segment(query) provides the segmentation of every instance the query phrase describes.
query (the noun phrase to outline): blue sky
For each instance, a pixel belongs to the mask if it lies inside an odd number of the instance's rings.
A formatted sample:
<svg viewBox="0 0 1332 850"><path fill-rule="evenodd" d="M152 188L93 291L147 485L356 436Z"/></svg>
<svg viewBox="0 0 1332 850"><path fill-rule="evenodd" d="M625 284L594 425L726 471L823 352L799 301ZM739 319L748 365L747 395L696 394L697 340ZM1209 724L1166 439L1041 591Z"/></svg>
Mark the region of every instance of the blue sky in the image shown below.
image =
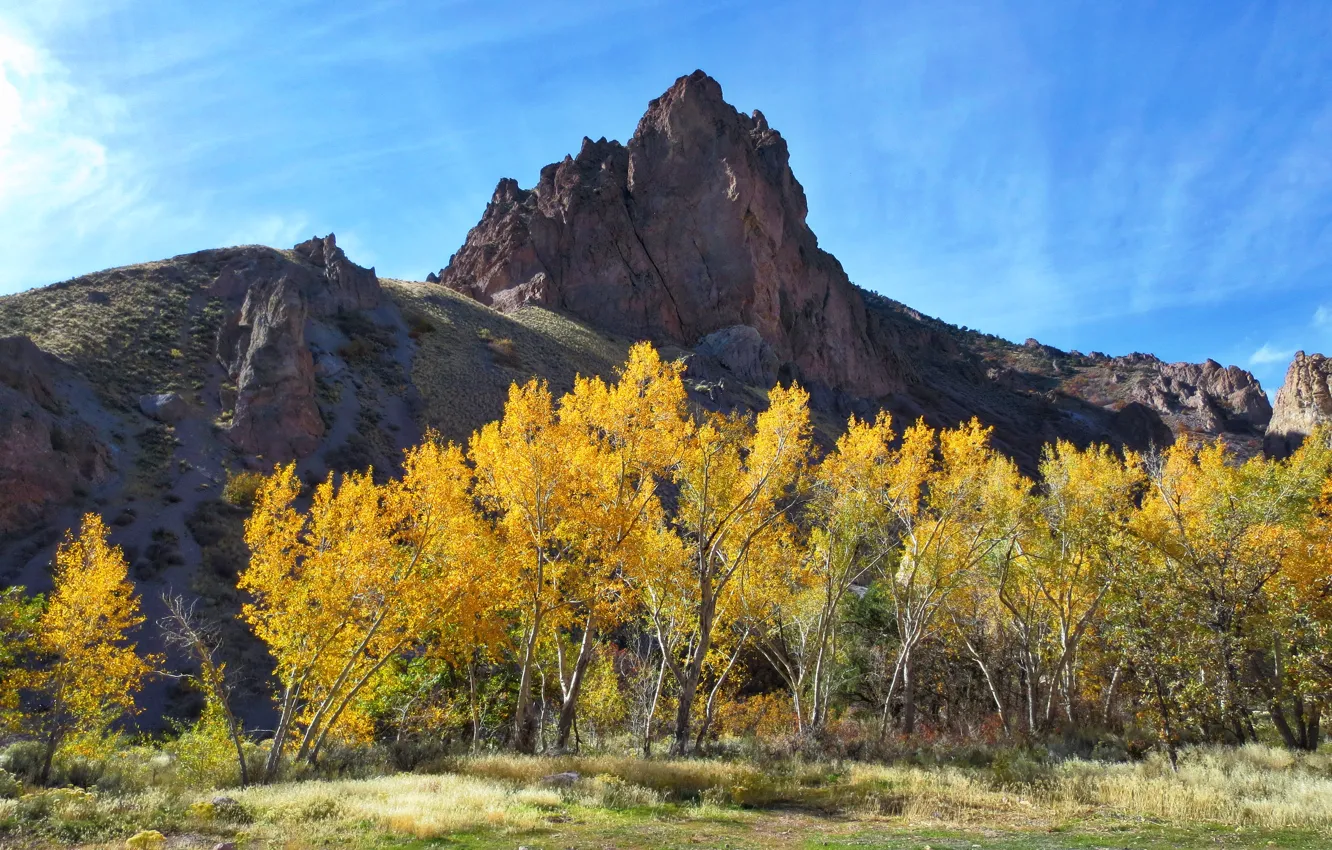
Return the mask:
<svg viewBox="0 0 1332 850"><path fill-rule="evenodd" d="M679 76L700 67L719 79L729 101L744 111L759 107L790 142L793 168L808 192L811 226L856 282L957 324L1084 351L1151 351L1169 360L1211 358L1248 367L1274 392L1294 349L1332 351L1332 8L1325 2L799 2L315 2L182 3L147 0L0 0L0 294L112 266L227 244L258 242L281 246L333 230L353 259L392 277L421 278L457 249L502 175L531 186L541 166L577 149L583 135L627 139L648 102Z"/></svg>

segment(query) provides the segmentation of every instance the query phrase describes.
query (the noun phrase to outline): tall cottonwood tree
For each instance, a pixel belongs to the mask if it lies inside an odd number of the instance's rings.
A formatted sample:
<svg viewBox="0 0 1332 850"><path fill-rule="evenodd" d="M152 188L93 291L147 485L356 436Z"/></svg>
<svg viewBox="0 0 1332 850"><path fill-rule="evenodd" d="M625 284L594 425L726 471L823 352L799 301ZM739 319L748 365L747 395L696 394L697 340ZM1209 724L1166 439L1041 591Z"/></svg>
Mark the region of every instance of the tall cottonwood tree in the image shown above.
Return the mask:
<svg viewBox="0 0 1332 850"><path fill-rule="evenodd" d="M657 481L673 470L692 427L686 408L686 395L681 378L684 364L663 362L653 347L642 342L631 348L627 363L613 385L596 378L578 378L573 391L560 400L558 416L574 478L561 526L561 535L571 541L571 551L561 590L567 603L565 620L581 632L573 659L567 660L563 640L555 640L562 699L558 721L556 749L567 747L588 665L596 653L597 633L621 621L631 604L623 578L630 564L650 556L666 519L657 492Z"/></svg>
<svg viewBox="0 0 1332 850"><path fill-rule="evenodd" d="M791 695L798 734L816 736L824 729L835 684L837 634L843 602L855 582L866 584L886 552L871 545L881 491L886 487L895 436L889 414L882 413L871 423L851 418L846 432L813 471L804 525L809 526L800 556L804 560L798 573L775 578L789 582L791 587L759 588L760 611L754 629L757 646L782 679Z"/></svg>
<svg viewBox="0 0 1332 850"><path fill-rule="evenodd" d="M993 568L986 578L992 585L999 608L1013 637L1024 682L1027 727L1032 733L1049 727L1059 707L1071 724L1078 695L1078 673L1083 639L1101 615L1103 603L1116 578L1135 556L1135 542L1128 533L1141 483L1139 463L1133 455L1124 462L1103 445L1081 450L1062 440L1045 448L1040 466L1040 489L1028 499L1016 545L991 561Z"/></svg>
<svg viewBox="0 0 1332 850"><path fill-rule="evenodd" d="M883 708L883 732L887 730L892 703L900 684L902 696L901 731L914 733L916 718L916 681L914 676L917 650L940 626L940 615L956 590L972 580L979 565L1012 543L1018 524L1022 497L1027 486L1012 462L989 447L990 430L974 420L955 428L936 432L921 420L907 430L885 465L886 485L880 490L875 545L881 549L880 574L892 600L898 643L893 673Z"/></svg>
<svg viewBox="0 0 1332 850"><path fill-rule="evenodd" d="M46 657L44 666L29 680L42 701L42 709L35 719L46 749L39 779L48 781L54 754L71 735L98 736L123 715L138 711L133 696L161 661L158 655L141 656L128 635L144 621L134 589L127 577L127 565L121 548L108 543L108 530L99 515L85 514L77 538L69 533L55 554L54 587L38 625L38 647Z"/></svg>
<svg viewBox="0 0 1332 850"><path fill-rule="evenodd" d="M1211 696L1192 702L1204 711L1200 723L1226 732L1239 742L1255 738L1246 685L1247 654L1267 648L1255 643L1268 591L1286 563L1303 549L1302 530L1326 474L1328 449L1319 441L1310 441L1288 460L1278 461L1256 457L1239 464L1221 441L1205 445L1181 440L1147 463L1148 489L1133 529L1160 564L1163 579L1178 588L1178 615L1186 623L1200 625L1194 650Z"/></svg>
<svg viewBox="0 0 1332 850"><path fill-rule="evenodd" d="M550 619L564 613L566 580L575 582L578 576L569 570L575 555L573 542L563 525L575 494L576 470L570 452L574 447L560 423L548 385L535 380L511 387L502 418L483 427L472 438L468 451L476 470L476 495L496 520L501 569L510 578L520 613L519 683L514 716L514 740L518 751L528 753L535 751L537 719L531 711L537 649Z"/></svg>
<svg viewBox="0 0 1332 850"><path fill-rule="evenodd" d="M776 387L769 393L769 407L751 422L740 416L710 415L691 432L673 476L679 491L676 521L687 554L679 563L637 565L645 570L634 577L640 584L651 585L666 615L653 620L662 647L675 646L682 652L667 654L667 664L675 680L678 701L673 750L678 756L690 752L694 701L709 657L713 652L719 613L724 613L737 582L743 580L745 570L764 568L764 558L755 558L766 536L784 533L782 526L807 469L811 450L807 392L795 387ZM668 622L677 635L666 634Z"/></svg>
<svg viewBox="0 0 1332 850"><path fill-rule="evenodd" d="M315 489L309 510L300 513L294 506L301 489L293 464L277 469L260 490L245 532L253 556L238 585L253 596L241 614L275 656L280 684L278 727L265 769L266 780L276 776L287 741L299 729L298 758L316 759L329 734L345 732L364 723L355 706L364 689L387 664L409 647L417 646L442 619L463 617L479 594L484 573L476 560L481 530L473 514L467 490L472 476L456 446L443 446L432 436L407 454L403 479L384 486L375 485L371 474L347 474L335 485L332 475Z"/></svg>

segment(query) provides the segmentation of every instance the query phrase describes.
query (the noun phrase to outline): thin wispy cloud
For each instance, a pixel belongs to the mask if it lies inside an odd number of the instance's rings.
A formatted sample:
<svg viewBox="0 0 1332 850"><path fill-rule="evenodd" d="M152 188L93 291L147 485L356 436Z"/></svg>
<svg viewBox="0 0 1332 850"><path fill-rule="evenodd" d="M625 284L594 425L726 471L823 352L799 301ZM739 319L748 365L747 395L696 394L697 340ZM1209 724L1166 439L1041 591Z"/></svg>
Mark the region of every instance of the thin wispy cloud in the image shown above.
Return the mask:
<svg viewBox="0 0 1332 850"><path fill-rule="evenodd" d="M1248 362L1252 365L1259 365L1284 364L1290 361L1294 355L1294 350L1284 350L1278 349L1269 343L1265 343L1250 355Z"/></svg>

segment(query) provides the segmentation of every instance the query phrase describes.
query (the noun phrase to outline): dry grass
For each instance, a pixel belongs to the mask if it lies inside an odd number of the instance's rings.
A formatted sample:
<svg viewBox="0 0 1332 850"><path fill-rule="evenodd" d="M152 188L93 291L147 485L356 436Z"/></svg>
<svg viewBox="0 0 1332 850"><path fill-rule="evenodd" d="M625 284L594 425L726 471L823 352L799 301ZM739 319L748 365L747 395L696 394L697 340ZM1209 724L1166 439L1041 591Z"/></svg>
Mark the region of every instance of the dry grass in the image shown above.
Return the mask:
<svg viewBox="0 0 1332 850"><path fill-rule="evenodd" d="M1114 764L1070 760L1026 781L1006 784L991 771L861 764L839 765L793 762L761 766L741 762L645 760L629 757L535 759L513 756L490 756L462 761L457 768L470 775L517 784L531 784L550 772L575 771L585 776L610 776L661 795L664 800L697 800L755 807L788 806L896 817L909 824L940 823L964 826L1038 826L1105 815L1152 819L1174 824L1216 824L1271 828L1332 828L1332 758L1326 755L1296 755L1283 750L1255 745L1239 749L1201 749L1185 753L1178 775L1172 772L1163 758L1154 757L1140 763Z"/></svg>
<svg viewBox="0 0 1332 850"><path fill-rule="evenodd" d="M313 781L247 789L232 796L252 813L256 824L290 828L300 823L337 829L347 822L369 821L392 833L422 838L433 837L483 828L508 831L536 829L545 821L547 810L564 803L559 793L538 789L526 789L503 783L459 775L422 776L405 774L373 779L345 781Z"/></svg>
<svg viewBox="0 0 1332 850"><path fill-rule="evenodd" d="M625 360L632 341L604 335L561 315L536 307L525 307L511 314L502 314L439 285L381 279L385 291L400 308L410 328L432 330L414 334L418 348L413 362L411 379L425 402L424 421L439 429L446 438L463 442L479 427L501 415L510 384L536 377L547 380L556 396L572 389L575 374L611 376Z"/></svg>
<svg viewBox="0 0 1332 850"><path fill-rule="evenodd" d="M94 273L42 288L0 298L0 335L20 334L32 338L40 347L61 357L84 375L109 406L123 409L132 407L138 394L175 390L188 397L201 386L205 366L211 361L215 336L222 317L220 305L209 301L202 291L214 279L227 258L226 250L185 256Z"/></svg>
<svg viewBox="0 0 1332 850"><path fill-rule="evenodd" d="M252 846L299 837L298 846L376 846L406 840L470 837L463 844L490 847L530 844L526 836L560 834L564 846L672 846L703 832L738 846L736 836L768 847L771 832L782 847L834 836L951 831L967 835L1041 835L1053 830L1076 833L1152 829L1196 836L1241 830L1262 845L1261 835L1287 835L1284 846L1315 847L1332 824L1332 760L1326 755L1294 755L1262 746L1235 750L1198 750L1187 753L1177 775L1160 758L1130 765L1067 761L1023 782L1004 785L992 770L787 761L767 764L705 760L652 760L613 756L548 759L500 755L460 759L450 772L435 775L403 774L367 779L301 781L225 792L236 802L216 801L212 793L172 794L159 789L117 795L61 789L0 802L0 838L30 836L60 844L79 834L102 839L154 828L168 835L218 836ZM571 770L581 774L579 781L560 787L543 782L543 776Z"/></svg>

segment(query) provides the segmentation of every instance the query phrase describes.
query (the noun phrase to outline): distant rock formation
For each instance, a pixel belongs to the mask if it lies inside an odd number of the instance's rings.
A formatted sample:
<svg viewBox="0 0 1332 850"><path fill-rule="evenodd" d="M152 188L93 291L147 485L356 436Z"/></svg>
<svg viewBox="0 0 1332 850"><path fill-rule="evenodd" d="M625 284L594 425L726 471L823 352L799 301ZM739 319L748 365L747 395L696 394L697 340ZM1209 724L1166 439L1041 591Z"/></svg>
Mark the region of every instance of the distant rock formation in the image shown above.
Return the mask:
<svg viewBox="0 0 1332 850"><path fill-rule="evenodd" d="M1306 355L1304 351L1298 351L1288 369L1284 382L1277 393L1274 409L1267 429L1265 447L1268 454L1277 457L1285 457L1298 448L1315 427L1332 423L1332 362L1321 354Z"/></svg>
<svg viewBox="0 0 1332 850"><path fill-rule="evenodd" d="M620 333L691 346L710 333L735 325L752 326L783 362L794 364L798 378L873 399L902 388L869 336L864 302L835 258L821 250L806 223L807 199L789 166L786 142L758 111L745 116L723 100L720 84L700 71L680 79L649 107L628 144L585 139L578 155L543 168L536 188L523 191L513 179L501 180L481 220L439 277L441 283L504 311L532 303L564 310L597 326Z"/></svg>
<svg viewBox="0 0 1332 850"><path fill-rule="evenodd" d="M602 330L694 348L688 374L701 381L735 380L762 387L794 378L810 389L815 406L839 416L888 408L904 423L923 416L933 425L951 425L975 415L996 428L995 442L1033 473L1043 442L1064 438L1078 443L1107 442L1139 448L1168 444L1179 433L1222 437L1245 454L1259 451L1271 408L1257 381L1246 371L1213 362L1167 364L1147 354L1118 358L1065 352L1031 338L1021 346L931 319L897 302L858 289L807 227L805 194L790 168L786 143L758 111L746 116L724 102L720 85L701 71L679 79L648 107L629 143L585 139L578 154L544 168L535 187L525 191L512 179L501 180L478 223L445 268L430 278L505 312L531 303L566 312Z"/></svg>
<svg viewBox="0 0 1332 850"><path fill-rule="evenodd" d="M15 530L39 521L48 505L68 502L81 490L92 487L107 478L111 465L108 449L101 443L92 427L62 403L57 374L62 368L58 360L43 352L27 337L0 337L0 534Z"/></svg>
<svg viewBox="0 0 1332 850"><path fill-rule="evenodd" d="M371 309L379 305L382 295L375 271L352 264L331 235L297 244L292 251L304 262L292 261L268 251L243 249L221 272L211 288L214 295L243 302L224 324L218 336L218 358L235 384L235 404L227 438L242 450L278 462L309 455L317 448L325 430L316 399L314 359L304 337L308 318L329 319L339 313Z"/></svg>
<svg viewBox="0 0 1332 850"><path fill-rule="evenodd" d="M1132 363L1148 366L1146 377L1135 383L1128 391L1128 401L1142 403L1173 423L1177 430L1206 435L1217 435L1227 431L1250 430L1260 434L1265 430L1272 415L1272 407L1256 378L1250 373L1235 366L1224 367L1210 359L1201 364L1179 362L1165 363L1150 355L1131 355L1124 358L1111 358L1106 364L1112 369L1118 365Z"/></svg>

